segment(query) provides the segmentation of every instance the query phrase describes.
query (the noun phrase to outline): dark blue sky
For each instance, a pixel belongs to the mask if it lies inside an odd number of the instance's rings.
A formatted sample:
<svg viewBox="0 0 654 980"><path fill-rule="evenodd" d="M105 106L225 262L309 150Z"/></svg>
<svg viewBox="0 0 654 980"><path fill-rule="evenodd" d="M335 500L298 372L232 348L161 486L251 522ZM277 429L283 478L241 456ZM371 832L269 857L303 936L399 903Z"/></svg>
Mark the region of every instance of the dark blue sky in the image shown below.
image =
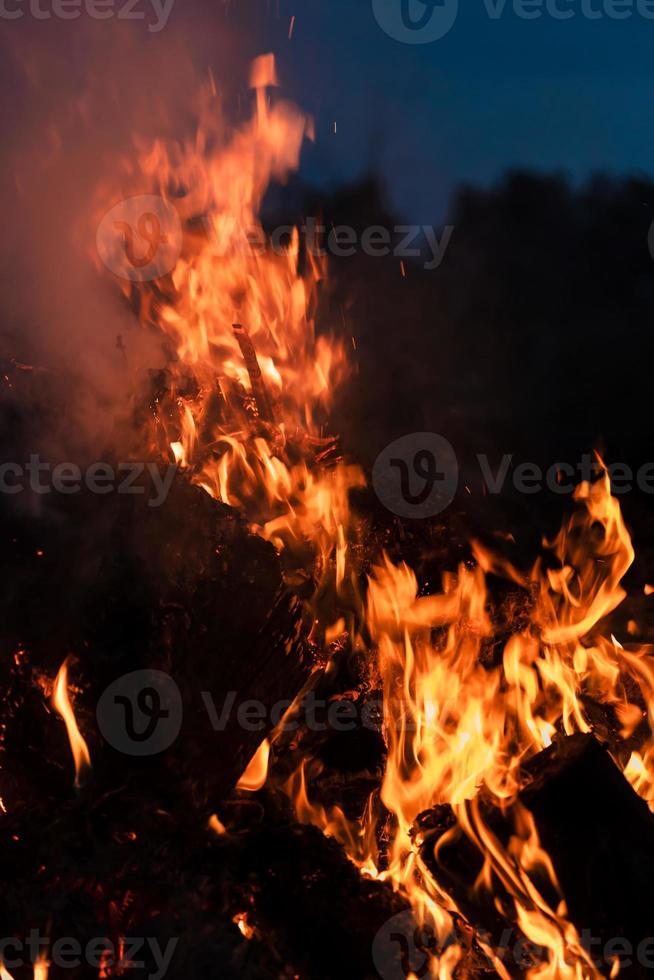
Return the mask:
<svg viewBox="0 0 654 980"><path fill-rule="evenodd" d="M261 0L264 43L275 50L287 93L317 116L318 146L305 157L305 173L313 179L337 182L354 177L373 164L386 178L396 206L410 220L429 222L443 215L452 188L462 181L491 183L508 168L519 166L546 172L563 171L578 180L593 172L654 174L654 20L646 20L635 10L629 20L587 19L581 14L581 0L558 0L577 12L573 19L558 22L546 14L534 21L518 18L509 0L500 20L490 19L483 0L463 0L454 26L446 36L428 45L406 44L390 38L376 22L371 0ZM248 30L245 11L227 5L226 14ZM291 15L296 16L292 40L287 38ZM600 10L604 0L584 0Z"/></svg>
<svg viewBox="0 0 654 980"><path fill-rule="evenodd" d="M459 13L450 31L431 44L406 44L384 32L372 8L398 11L403 0L173 0L169 18L160 33L149 32L145 21L37 20L28 15L29 0L7 0L9 8L21 3L26 15L20 20L0 20L3 84L0 88L3 115L20 121L46 101L42 92L20 104L15 94L26 64L38 64L47 96L67 104L62 78L72 93L89 86L80 65L103 81L106 89L142 64L144 78L126 104L122 93L121 112L137 99L170 98L170 89L181 98L190 90L178 52L182 49L201 78L210 66L219 80L243 89L250 57L271 49L276 55L284 94L315 115L318 142L304 154L303 175L309 181L338 185L373 169L383 176L398 214L413 222L429 224L443 220L452 191L459 183L492 184L509 168L520 167L547 173L564 172L576 181L594 173L654 175L654 0L541 0L575 12L571 20L556 20L547 13L530 21L516 15L514 4L537 4L540 0L458 0ZM596 10L612 5L631 16L621 21L605 14L591 21L581 11L589 6ZM118 28L129 33L132 44L113 59L111 46ZM147 11L167 0L136 0L138 9ZM406 0L415 12L424 11L423 0ZM499 19L490 18L488 8L505 7ZM645 19L636 9L648 4L653 19ZM288 35L292 16L296 18L291 40ZM119 11L127 0L114 0ZM429 0L454 5L457 0Z"/></svg>

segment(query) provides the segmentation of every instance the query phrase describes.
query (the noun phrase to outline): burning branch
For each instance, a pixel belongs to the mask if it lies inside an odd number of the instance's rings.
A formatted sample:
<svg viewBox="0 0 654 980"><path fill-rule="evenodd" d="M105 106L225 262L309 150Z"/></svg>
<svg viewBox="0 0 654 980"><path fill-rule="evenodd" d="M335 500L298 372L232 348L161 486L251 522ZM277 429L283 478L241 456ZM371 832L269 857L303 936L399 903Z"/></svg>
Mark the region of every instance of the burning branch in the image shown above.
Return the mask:
<svg viewBox="0 0 654 980"><path fill-rule="evenodd" d="M234 324L233 329L243 356L251 383L254 396L260 418L264 421L273 424L274 420L273 412L254 346L246 328L240 324Z"/></svg>

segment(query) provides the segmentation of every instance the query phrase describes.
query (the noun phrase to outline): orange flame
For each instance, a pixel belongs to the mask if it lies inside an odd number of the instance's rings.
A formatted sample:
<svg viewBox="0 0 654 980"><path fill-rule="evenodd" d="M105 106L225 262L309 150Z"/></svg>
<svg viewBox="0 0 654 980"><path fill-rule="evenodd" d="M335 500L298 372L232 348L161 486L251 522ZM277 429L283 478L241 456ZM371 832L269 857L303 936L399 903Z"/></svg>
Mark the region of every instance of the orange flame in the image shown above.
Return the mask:
<svg viewBox="0 0 654 980"><path fill-rule="evenodd" d="M34 980L48 980L49 970L49 963L45 957L41 956L34 965Z"/></svg>
<svg viewBox="0 0 654 980"><path fill-rule="evenodd" d="M255 930L248 921L247 913L239 913L234 916L232 921L236 924L243 936L248 939L252 939L255 934Z"/></svg>
<svg viewBox="0 0 654 980"><path fill-rule="evenodd" d="M88 747L79 730L70 701L68 687L68 660L65 660L60 669L55 680L52 699L53 705L63 719L65 723L75 766L75 786L79 789L85 774L91 766L91 759Z"/></svg>
<svg viewBox="0 0 654 980"><path fill-rule="evenodd" d="M260 745L237 784L237 788L246 791L255 792L262 788L266 781L268 773L268 767L270 751L270 742L266 738Z"/></svg>
<svg viewBox="0 0 654 980"><path fill-rule="evenodd" d="M323 429L335 391L349 371L343 342L316 333L317 286L326 273L322 260L301 250L297 229L282 249L269 245L257 214L270 180L282 180L298 166L303 139L312 137L313 123L292 106L270 95L277 82L273 55L256 59L251 72L255 111L252 121L231 133L220 113L214 89L202 93L199 130L194 141L169 148L158 142L140 161L140 179L175 208L185 229L183 250L170 278L134 287L126 270L125 292L138 304L142 324L159 328L173 354L167 369L167 383L153 406L152 449L175 460L193 482L224 503L241 509L259 532L285 554L289 570L306 566L307 550L313 555L317 593L326 586L336 590L344 586L349 517L348 490L364 482L359 469L341 463Z"/></svg>
<svg viewBox="0 0 654 980"><path fill-rule="evenodd" d="M215 813L210 818L208 826L215 833L219 836L224 836L227 832L225 827Z"/></svg>
<svg viewBox="0 0 654 980"><path fill-rule="evenodd" d="M444 575L442 593L421 597L414 571L381 555L362 592L351 546L358 541L349 510L349 491L364 482L360 470L341 461L323 430L335 390L349 372L343 344L315 332L317 291L326 269L312 254L304 255L296 230L283 250L271 249L257 214L271 179L283 180L298 164L303 139L311 136L311 121L268 91L277 84L274 60L268 55L252 66L255 114L248 124L230 133L216 107L214 90L204 94L197 137L178 147L155 146L140 161L140 178L175 208L185 229L182 253L170 277L125 289L145 325L158 329L171 353L164 383L152 406L152 451L172 457L191 481L225 504L240 508L257 531L279 550L289 582L309 569L316 586L307 610L317 642L348 627L353 648L368 654L372 672L382 680L388 756L380 796L391 822L382 827L373 796L358 822L310 800L311 782L321 767L308 757L284 784L300 820L315 824L339 841L364 874L389 881L410 900L419 924L431 922L442 945L452 934L455 904L424 864L413 828L420 813L441 802L451 805L459 827L484 855L478 888L488 888L496 877L512 897L514 921L526 937L546 950L542 962L526 972L532 980L577 979L599 976L568 917L563 899L552 909L534 883L536 872L558 890L553 865L541 846L533 819L519 801L522 763L563 734L592 731L583 698L589 696L614 710L625 738L632 737L643 719L642 706L631 701L626 691L638 686L650 734L632 755L624 774L654 807L654 661L649 648L627 648L602 633L599 623L624 600L621 582L635 555L607 474L576 489L577 512L527 573L474 542L474 562ZM509 632L500 631L486 585L487 574L506 576L520 591ZM516 833L503 846L484 822L478 798L482 787L485 797L512 816ZM253 792L266 783L271 742L264 740L237 785ZM452 943L429 963L432 977L452 978L464 951ZM77 729L66 697L66 719L74 754ZM354 611L346 621L336 600L346 595ZM381 856L382 828L389 843Z"/></svg>
<svg viewBox="0 0 654 980"><path fill-rule="evenodd" d="M417 816L437 804L451 804L459 826L485 857L477 886L490 888L494 875L513 897L515 923L529 940L546 951L542 962L525 972L527 977L548 980L599 976L568 917L563 900L553 909L534 885L534 871L559 890L552 863L541 847L533 819L518 800L523 762L550 744L556 735L592 731L581 694L612 707L621 723L623 737L630 737L643 718L642 710L627 699L625 678L638 683L651 732L640 751L633 752L625 772L637 791L654 806L654 658L649 647L629 649L597 631L600 623L626 596L620 584L635 555L616 500L611 495L607 473L597 483L581 485L576 491L577 511L552 543L545 542L550 564L540 559L526 575L476 544L477 566L462 565L456 574L446 573L441 594L419 597L416 576L406 565L395 566L386 558L374 570L368 582L366 623L384 692L384 732L389 753L380 798L394 819L386 868L380 871L372 808L357 822L348 821L337 807L328 812L309 800L305 774L312 768L305 763L287 786L301 821L314 823L342 843L352 860L367 873L389 880L411 901L418 923L430 922L441 942L451 935L453 903L420 859L420 838L413 833ZM514 610L515 630L489 664L483 653L497 633L484 576L492 571L522 586L525 600ZM486 798L513 815L517 833L504 848L485 825L478 801L482 786ZM434 958L430 968L433 977L449 976L457 956L451 944L443 956Z"/></svg>

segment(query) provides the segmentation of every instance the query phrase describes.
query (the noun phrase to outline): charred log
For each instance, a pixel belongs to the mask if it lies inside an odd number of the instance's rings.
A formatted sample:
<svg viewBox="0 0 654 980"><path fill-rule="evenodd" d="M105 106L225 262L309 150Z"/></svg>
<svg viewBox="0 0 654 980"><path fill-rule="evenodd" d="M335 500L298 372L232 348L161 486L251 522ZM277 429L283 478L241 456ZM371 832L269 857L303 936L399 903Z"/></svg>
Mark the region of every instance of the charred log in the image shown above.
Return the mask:
<svg viewBox="0 0 654 980"><path fill-rule="evenodd" d="M606 748L592 736L577 735L559 740L529 763L525 774L529 782L518 798L533 815L542 845L550 856L571 918L581 936L582 944L607 975L616 956L621 960L620 976L649 977L654 961L654 820L646 804L638 797L611 758ZM429 869L470 920L496 947L504 947L505 965L512 975L519 976L530 951L522 945L515 956L516 934L507 929L512 900L495 876L492 893L475 885L483 863L482 854L460 829L450 807L442 806L421 816L418 829L424 840L421 853ZM504 846L512 834L512 820L488 804L482 806L483 822ZM546 880L536 883L555 909L557 900Z"/></svg>
<svg viewBox="0 0 654 980"><path fill-rule="evenodd" d="M272 408L255 349L247 330L242 324L233 324L234 334L239 344L249 376L259 415L262 421L273 424L274 418Z"/></svg>
<svg viewBox="0 0 654 980"><path fill-rule="evenodd" d="M92 780L107 793L125 784L147 785L163 806L184 801L206 815L229 791L276 720L274 707L295 697L310 670L308 648L301 635L300 601L284 589L278 557L271 546L251 533L234 511L217 503L178 475L160 506L150 507L145 495L86 495L51 498L39 516L14 512L2 530L4 591L0 603L3 621L1 681L5 723L0 793L9 808L61 798L72 791L71 763L64 725L48 707L47 686L66 656L71 656L71 679L80 692L75 705L80 728L89 743L93 764ZM104 693L127 676L140 683L138 672L160 672L178 693L179 730L170 745L154 745L151 753L102 731L99 709ZM142 730L158 705L144 698L144 714L133 723ZM118 696L139 696L129 689Z"/></svg>

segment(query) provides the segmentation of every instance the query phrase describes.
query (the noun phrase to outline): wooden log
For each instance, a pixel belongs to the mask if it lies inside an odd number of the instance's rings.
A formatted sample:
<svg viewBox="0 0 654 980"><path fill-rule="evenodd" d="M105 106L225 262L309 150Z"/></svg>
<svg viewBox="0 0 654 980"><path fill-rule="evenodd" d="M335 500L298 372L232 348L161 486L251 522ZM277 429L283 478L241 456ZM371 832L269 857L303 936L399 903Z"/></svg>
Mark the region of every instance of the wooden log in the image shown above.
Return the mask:
<svg viewBox="0 0 654 980"><path fill-rule="evenodd" d="M63 723L49 708L38 677L52 678L66 656L72 655L70 681L80 689L73 703L80 728L89 745L93 764L92 782L102 794L128 782L150 785L149 792L168 802L176 799L207 815L230 790L275 722L274 706L295 697L310 672L306 646L301 634L300 601L285 589L278 557L271 545L251 533L235 511L218 503L178 474L164 503L151 508L145 495L79 495L48 498L41 515L9 513L0 524L4 545L0 569L8 585L0 599L3 624L0 688L6 725L0 794L11 807L72 793L71 759ZM102 729L99 709L104 693L128 674L156 670L169 677L179 693L180 731L167 749L140 756ZM134 723L144 729L148 722L152 690L143 703L148 711ZM127 706L116 705L116 723L127 723ZM256 704L246 716L240 706L253 700ZM214 722L226 709L218 731Z"/></svg>
<svg viewBox="0 0 654 980"><path fill-rule="evenodd" d="M255 348L245 326L237 323L233 325L234 334L239 344L250 379L260 419L268 423L274 423L274 415L263 376L259 364Z"/></svg>
<svg viewBox="0 0 654 980"><path fill-rule="evenodd" d="M645 803L636 795L604 747L593 736L582 734L560 739L526 766L527 784L519 799L533 814L541 842L550 857L566 901L569 915L581 936L582 944L608 975L615 955L621 958L621 977L647 977L654 967L654 818ZM469 920L499 945L510 921L498 913L498 902L508 910L511 906L510 897L496 878L492 894L473 886L482 866L482 855L459 828L446 844L444 834L457 824L449 807L438 807L419 818L419 829L424 838L423 856L432 873L453 897ZM507 844L513 824L494 807L482 805L483 820L500 841ZM521 965L509 954L504 963L511 974L519 977ZM556 899L543 881L537 883L556 908ZM434 847L444 839L435 857ZM516 933L509 942L515 943Z"/></svg>
<svg viewBox="0 0 654 980"><path fill-rule="evenodd" d="M165 976L171 980L204 980L208 977L307 977L324 980L340 977L400 979L406 958L405 939L411 942L415 926L403 900L386 884L362 877L337 844L312 827L293 826L261 807L261 820L249 826L241 820L237 832L218 836L205 827L180 823L178 814L166 813L144 804L143 796L107 797L90 811L77 799L51 811L35 810L17 820L12 814L0 821L0 873L11 885L0 893L0 919L5 937L15 936L24 942L32 927L53 941L70 936L84 948L94 938L107 936L117 947L121 936L155 937L162 951L174 940L174 955ZM51 968L52 980L92 980L98 976L83 962L78 969ZM412 947L413 962L425 965L427 954ZM244 915L248 938L243 936L234 922ZM15 973L16 980L33 976L31 969ZM156 972L148 959L149 969L134 975L150 976Z"/></svg>

